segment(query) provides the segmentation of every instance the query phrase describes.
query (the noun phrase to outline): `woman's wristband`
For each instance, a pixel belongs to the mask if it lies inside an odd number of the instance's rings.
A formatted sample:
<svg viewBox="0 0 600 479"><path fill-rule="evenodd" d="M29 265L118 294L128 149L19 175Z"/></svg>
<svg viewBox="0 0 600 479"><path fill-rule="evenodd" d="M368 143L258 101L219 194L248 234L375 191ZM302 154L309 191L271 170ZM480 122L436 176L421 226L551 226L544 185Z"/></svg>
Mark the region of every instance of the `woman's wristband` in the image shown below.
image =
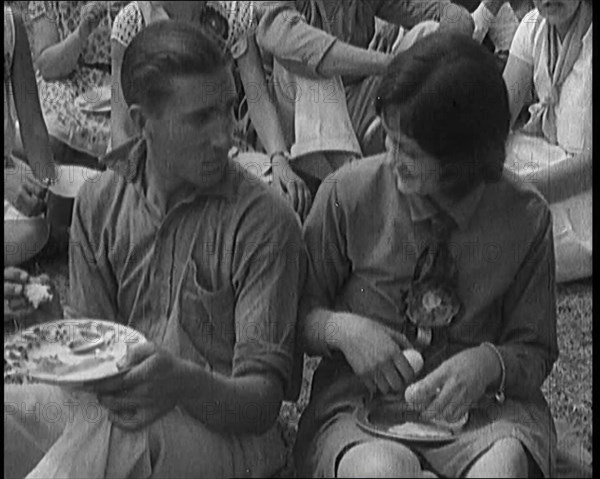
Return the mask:
<svg viewBox="0 0 600 479"><path fill-rule="evenodd" d="M495 394L495 398L500 404L504 402L505 398L505 392L506 370L503 358L495 345L489 342L484 342L480 345L486 347L494 352L498 359L501 367L501 376L500 385L498 389Z"/></svg>

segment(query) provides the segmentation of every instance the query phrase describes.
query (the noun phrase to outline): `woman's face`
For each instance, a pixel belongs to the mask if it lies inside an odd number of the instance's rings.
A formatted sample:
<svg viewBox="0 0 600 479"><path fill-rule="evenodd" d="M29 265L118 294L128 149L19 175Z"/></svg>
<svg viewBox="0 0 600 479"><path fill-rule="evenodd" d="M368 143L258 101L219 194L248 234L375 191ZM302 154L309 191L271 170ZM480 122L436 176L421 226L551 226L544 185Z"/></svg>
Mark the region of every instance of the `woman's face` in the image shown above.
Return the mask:
<svg viewBox="0 0 600 479"><path fill-rule="evenodd" d="M582 0L534 0L535 7L539 10L540 14L546 19L549 24L557 27L569 25L579 5Z"/></svg>
<svg viewBox="0 0 600 479"><path fill-rule="evenodd" d="M386 147L388 160L394 167L398 190L404 194L430 195L441 192L441 185L440 181L441 171L439 160L423 150L415 140L402 133L399 129L390 130L386 127Z"/></svg>

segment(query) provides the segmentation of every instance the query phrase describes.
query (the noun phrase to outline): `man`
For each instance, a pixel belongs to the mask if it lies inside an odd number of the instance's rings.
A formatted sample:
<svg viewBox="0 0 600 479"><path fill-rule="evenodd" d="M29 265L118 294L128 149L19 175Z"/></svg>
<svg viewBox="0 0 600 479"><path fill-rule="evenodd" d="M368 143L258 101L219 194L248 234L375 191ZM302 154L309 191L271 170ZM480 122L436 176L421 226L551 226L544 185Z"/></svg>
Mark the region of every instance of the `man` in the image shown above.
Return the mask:
<svg viewBox="0 0 600 479"><path fill-rule="evenodd" d="M108 411L111 421L103 446L82 437L72 462L92 461L91 455L107 457L95 475L117 477L193 477L272 476L284 463L283 443L274 425L291 373L298 294L303 282L305 259L299 226L290 207L257 179L244 174L228 160L233 122L232 107L235 97L232 74L217 46L195 26L166 20L146 27L125 51L121 76L124 98L139 136L111 153L106 159L109 169L96 184L84 185L75 203L70 252L70 301L65 313L70 317L100 318L125 323L144 334L149 343L130 349L125 365L132 369L120 378L94 387L103 415ZM24 476L39 462L53 467L72 456L57 457L58 443L65 449L64 420L51 423L16 413L5 419L5 476ZM4 403L29 405L36 400L65 404L59 389L40 385L7 388ZM82 436L70 427L71 438ZM50 447L54 462L48 461Z"/></svg>

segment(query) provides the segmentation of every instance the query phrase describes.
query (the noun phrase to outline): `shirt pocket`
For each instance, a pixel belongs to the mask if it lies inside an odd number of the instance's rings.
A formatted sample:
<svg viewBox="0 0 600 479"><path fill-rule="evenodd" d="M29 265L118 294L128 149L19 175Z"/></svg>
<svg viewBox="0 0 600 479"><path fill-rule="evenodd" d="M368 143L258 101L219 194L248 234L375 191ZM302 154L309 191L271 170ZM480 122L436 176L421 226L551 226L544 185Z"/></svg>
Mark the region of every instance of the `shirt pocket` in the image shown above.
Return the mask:
<svg viewBox="0 0 600 479"><path fill-rule="evenodd" d="M188 262L184 276L179 302L179 321L181 327L187 335L194 348L214 367L223 366L230 368L233 355L233 348L235 341L234 291L230 284L215 290L209 290L202 286L198 280L198 267L193 260Z"/></svg>

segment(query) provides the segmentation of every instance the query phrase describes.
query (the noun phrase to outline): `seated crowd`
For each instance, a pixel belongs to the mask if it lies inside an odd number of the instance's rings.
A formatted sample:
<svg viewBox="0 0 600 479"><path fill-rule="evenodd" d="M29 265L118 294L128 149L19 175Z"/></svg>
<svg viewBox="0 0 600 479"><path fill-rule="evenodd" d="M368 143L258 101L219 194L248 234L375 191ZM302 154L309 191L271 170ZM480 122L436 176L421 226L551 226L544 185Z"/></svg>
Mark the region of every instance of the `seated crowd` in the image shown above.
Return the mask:
<svg viewBox="0 0 600 479"><path fill-rule="evenodd" d="M26 325L65 318L96 318L124 324L142 333L148 341L129 348L121 376L76 391L45 384L5 384L5 403L24 405L17 414L5 415L5 477L275 477L286 465L286 446L276 421L283 401L298 399L303 354L321 357L293 449L296 472L304 477L552 477L556 467L557 436L542 386L558 357L555 282L591 276L592 54L592 0L491 0L452 3L448 0L301 0L284 2L28 2L28 20L5 3L5 198L28 217L43 214L48 190L59 174L58 165L81 164L102 171L97 180L83 183L73 205L68 256L70 293L61 302L52 284L54 301L29 313L22 297L29 273L15 266L4 269L5 317ZM357 426L356 411L376 401L396 399L444 424L464 419L452 442L438 444L404 443L376 436ZM62 412L59 420L47 420L25 412L49 400ZM90 424L84 413L91 406L101 410L100 419ZM260 153L246 164L240 147ZM28 174L8 174L18 167Z"/></svg>

